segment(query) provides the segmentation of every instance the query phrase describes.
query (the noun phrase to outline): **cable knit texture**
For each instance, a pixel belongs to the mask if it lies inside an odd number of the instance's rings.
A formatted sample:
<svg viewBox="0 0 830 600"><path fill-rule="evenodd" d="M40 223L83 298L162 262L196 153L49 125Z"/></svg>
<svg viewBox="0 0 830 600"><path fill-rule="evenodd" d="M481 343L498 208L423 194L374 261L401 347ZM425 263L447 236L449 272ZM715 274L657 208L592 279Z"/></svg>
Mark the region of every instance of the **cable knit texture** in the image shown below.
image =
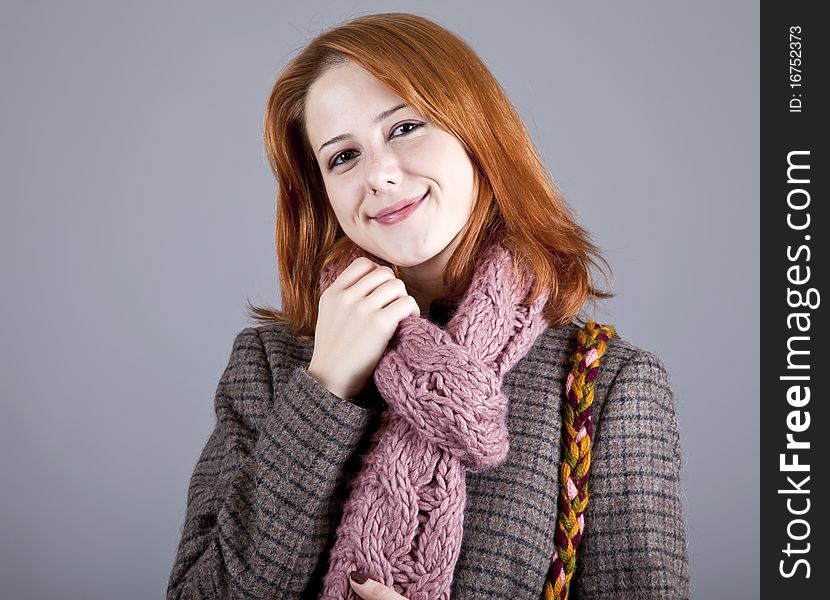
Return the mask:
<svg viewBox="0 0 830 600"><path fill-rule="evenodd" d="M492 245L480 258L467 291L445 329L421 317L409 316L403 320L374 371L375 385L389 408L385 411L359 472L352 483L329 559L329 566L320 597L326 599L357 599L348 582L348 573L357 569L413 600L449 598L453 574L461 546L467 470L482 470L503 462L509 449L506 415L508 401L501 389L503 377L527 352L547 325L542 313L549 294L545 293L531 304L523 304L532 283L530 276L515 273L512 253L502 245ZM329 286L356 255L339 265L328 268L321 274L321 290Z"/></svg>

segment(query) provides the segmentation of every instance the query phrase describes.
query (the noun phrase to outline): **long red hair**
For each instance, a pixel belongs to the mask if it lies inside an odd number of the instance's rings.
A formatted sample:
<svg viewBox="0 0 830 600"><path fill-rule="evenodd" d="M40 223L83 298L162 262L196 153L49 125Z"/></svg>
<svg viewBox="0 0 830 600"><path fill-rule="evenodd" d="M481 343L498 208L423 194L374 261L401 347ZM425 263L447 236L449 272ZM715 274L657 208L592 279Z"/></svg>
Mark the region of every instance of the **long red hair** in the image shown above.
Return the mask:
<svg viewBox="0 0 830 600"><path fill-rule="evenodd" d="M314 336L320 292L319 277L323 267L352 254L356 246L343 233L329 204L321 174L307 140L303 119L307 89L326 69L348 60L355 61L415 109L462 142L478 174L479 190L467 227L443 274L448 298L459 298L469 282L478 254L492 243L499 242L510 248L519 262L533 274L535 282L527 301L532 302L546 289L552 291L544 315L552 326L578 320L585 301L614 296L595 287L592 267L610 283L612 270L587 233L576 221L542 163L521 118L492 74L468 44L451 32L423 17L401 13L381 13L356 18L318 35L279 74L267 103L264 121L265 152L278 183L275 236L283 309L248 306L250 317L262 323L285 322L297 336L308 339Z"/></svg>

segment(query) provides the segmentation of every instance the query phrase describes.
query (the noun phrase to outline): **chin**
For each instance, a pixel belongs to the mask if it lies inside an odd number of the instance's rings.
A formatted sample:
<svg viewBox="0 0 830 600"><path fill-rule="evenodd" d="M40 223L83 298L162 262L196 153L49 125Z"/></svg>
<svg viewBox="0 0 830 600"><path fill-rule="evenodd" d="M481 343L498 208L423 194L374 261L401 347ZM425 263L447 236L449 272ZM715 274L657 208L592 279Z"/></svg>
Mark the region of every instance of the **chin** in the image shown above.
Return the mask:
<svg viewBox="0 0 830 600"><path fill-rule="evenodd" d="M419 266L432 260L448 250L458 236L449 236L445 234L436 239L438 232L433 230L429 232L428 239L407 239L407 232L401 231L396 239L392 237L387 240L372 239L373 244L357 244L374 256L388 263L403 268L410 268Z"/></svg>
<svg viewBox="0 0 830 600"><path fill-rule="evenodd" d="M434 258L441 253L444 247L436 248L420 248L412 251L402 250L395 252L386 252L381 255L387 262L405 268L409 268L418 266L427 262Z"/></svg>
<svg viewBox="0 0 830 600"><path fill-rule="evenodd" d="M431 260L446 250L453 240L438 240L434 239L419 241L414 240L408 243L397 244L383 248L377 248L384 253L381 255L386 261L397 265L400 267L415 267Z"/></svg>

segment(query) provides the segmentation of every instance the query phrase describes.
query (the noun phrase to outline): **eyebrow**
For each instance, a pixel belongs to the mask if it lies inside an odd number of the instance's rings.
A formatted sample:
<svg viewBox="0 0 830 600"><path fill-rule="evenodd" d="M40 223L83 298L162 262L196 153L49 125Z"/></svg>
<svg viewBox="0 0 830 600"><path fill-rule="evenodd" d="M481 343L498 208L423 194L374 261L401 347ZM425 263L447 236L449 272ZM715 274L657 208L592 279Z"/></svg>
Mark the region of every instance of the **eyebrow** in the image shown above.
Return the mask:
<svg viewBox="0 0 830 600"><path fill-rule="evenodd" d="M375 124L379 123L400 109L407 107L407 104L403 103L380 113L374 117L373 122ZM318 149L318 153L322 151L324 147L338 142L349 137L349 134L340 134L323 143Z"/></svg>

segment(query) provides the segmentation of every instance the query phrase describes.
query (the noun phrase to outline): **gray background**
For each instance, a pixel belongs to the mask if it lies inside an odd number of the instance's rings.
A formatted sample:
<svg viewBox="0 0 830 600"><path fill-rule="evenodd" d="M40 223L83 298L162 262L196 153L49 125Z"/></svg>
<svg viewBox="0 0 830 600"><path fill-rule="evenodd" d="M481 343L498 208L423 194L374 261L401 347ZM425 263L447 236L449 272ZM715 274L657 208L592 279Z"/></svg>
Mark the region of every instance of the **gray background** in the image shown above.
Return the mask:
<svg viewBox="0 0 830 600"><path fill-rule="evenodd" d="M279 68L320 29L349 17L384 10L405 10L433 18L466 38L485 60L520 110L555 180L613 264L617 296L597 318L612 323L632 342L660 354L672 374L681 425L693 595L697 598L753 598L758 596L759 503L758 428L759 218L759 9L755 2L554 2L508 2L482 8L478 2L304 2L293 3L61 2L3 2L0 12L0 171L1 381L0 454L0 595L5 598L150 598L163 596L183 518L189 475L213 425L212 398L236 333L247 325L243 301L279 305L273 239L275 184L262 153L261 122L265 101Z"/></svg>

